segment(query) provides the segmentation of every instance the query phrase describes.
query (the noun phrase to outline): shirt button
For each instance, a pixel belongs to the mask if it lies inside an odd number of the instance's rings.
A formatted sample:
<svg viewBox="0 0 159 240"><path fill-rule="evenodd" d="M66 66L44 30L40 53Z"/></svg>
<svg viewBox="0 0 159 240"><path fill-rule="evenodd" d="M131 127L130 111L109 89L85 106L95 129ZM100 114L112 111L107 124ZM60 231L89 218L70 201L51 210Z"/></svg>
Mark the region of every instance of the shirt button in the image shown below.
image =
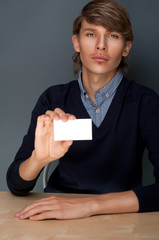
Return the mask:
<svg viewBox="0 0 159 240"><path fill-rule="evenodd" d="M100 109L96 109L96 113L99 113L100 111Z"/></svg>
<svg viewBox="0 0 159 240"><path fill-rule="evenodd" d="M85 96L87 100L89 98L87 94Z"/></svg>
<svg viewBox="0 0 159 240"><path fill-rule="evenodd" d="M109 94L107 92L106 97L107 98L109 98Z"/></svg>

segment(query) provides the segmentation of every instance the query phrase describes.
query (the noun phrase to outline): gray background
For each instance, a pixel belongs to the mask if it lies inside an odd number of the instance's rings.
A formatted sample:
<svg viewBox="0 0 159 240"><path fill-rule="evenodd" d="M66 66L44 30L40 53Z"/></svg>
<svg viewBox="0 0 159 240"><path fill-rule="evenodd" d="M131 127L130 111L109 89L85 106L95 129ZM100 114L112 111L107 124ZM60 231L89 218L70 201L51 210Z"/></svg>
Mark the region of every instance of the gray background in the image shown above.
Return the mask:
<svg viewBox="0 0 159 240"><path fill-rule="evenodd" d="M0 0L0 180L0 191L8 191L5 177L8 166L12 162L26 132L30 121L30 114L40 94L48 87L55 84L67 82L77 78L73 75L72 60L73 51L71 39L72 35L72 24L74 19L79 13L82 7L89 1L85 0L4 0ZM158 63L159 47L159 32L158 28L159 18L159 0L120 0L129 11L134 31L135 38L131 54L128 77L135 80L140 83L150 87L159 93ZM153 170L151 164L149 163L145 154L143 167L144 171L143 183L146 184L153 182L152 172ZM42 181L41 176L34 191L42 191Z"/></svg>

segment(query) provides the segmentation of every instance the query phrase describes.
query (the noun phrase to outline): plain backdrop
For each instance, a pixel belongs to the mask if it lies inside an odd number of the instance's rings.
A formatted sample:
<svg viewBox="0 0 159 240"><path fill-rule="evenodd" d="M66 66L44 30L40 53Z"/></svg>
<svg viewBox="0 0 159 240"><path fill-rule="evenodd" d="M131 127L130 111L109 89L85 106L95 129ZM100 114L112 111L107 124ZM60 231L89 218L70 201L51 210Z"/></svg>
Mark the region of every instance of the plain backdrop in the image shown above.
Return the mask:
<svg viewBox="0 0 159 240"><path fill-rule="evenodd" d="M30 121L31 112L37 100L42 92L51 85L68 82L77 78L73 73L73 65L72 60L73 50L71 38L72 36L72 24L75 17L79 14L82 7L90 1L84 0L4 0L0 0L0 191L7 191L6 178L6 172L8 167L13 160L16 153L28 128ZM158 69L159 62L158 58L159 52L159 30L158 26L159 18L159 0L120 0L128 10L130 15L135 37L130 59L128 78L152 88L159 93L159 84ZM154 181L152 175L153 169L148 160L145 152L143 167L143 183L148 184ZM40 177L34 191L43 191L42 184L42 178Z"/></svg>

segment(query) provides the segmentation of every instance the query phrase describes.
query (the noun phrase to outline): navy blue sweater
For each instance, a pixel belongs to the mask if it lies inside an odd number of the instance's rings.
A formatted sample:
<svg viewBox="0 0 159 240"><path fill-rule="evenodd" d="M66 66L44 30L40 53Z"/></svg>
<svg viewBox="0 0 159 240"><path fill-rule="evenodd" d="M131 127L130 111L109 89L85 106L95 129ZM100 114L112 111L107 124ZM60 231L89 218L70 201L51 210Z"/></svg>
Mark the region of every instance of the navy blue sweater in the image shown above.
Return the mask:
<svg viewBox="0 0 159 240"><path fill-rule="evenodd" d="M139 201L139 212L159 210L159 97L154 91L123 78L105 118L98 129L93 123L93 141L75 141L64 157L60 159L58 166L49 179L45 192L89 193L98 194L113 192L118 192L130 190L134 191ZM44 92L39 99L32 113L32 117L30 126L21 146L16 156L14 161L9 168L7 174L7 181L9 189L13 194L24 195L34 188L37 180L29 181L25 181L19 177L19 165L25 160L30 157L34 147L34 138L37 116L44 114L48 110L53 110L58 107L69 113L73 114L78 118L90 118L81 101L79 86L77 80L72 82L51 87ZM154 184L147 186L142 186L142 159L145 146L148 150L150 160L154 166L154 175L156 180Z"/></svg>

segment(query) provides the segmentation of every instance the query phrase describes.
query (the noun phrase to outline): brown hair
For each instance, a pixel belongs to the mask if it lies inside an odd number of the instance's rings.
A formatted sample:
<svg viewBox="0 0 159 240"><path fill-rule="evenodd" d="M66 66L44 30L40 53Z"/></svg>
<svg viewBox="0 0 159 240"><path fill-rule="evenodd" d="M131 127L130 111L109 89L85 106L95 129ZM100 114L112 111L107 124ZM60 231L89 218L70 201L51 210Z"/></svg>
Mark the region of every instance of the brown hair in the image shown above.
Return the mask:
<svg viewBox="0 0 159 240"><path fill-rule="evenodd" d="M86 20L88 23L102 26L112 31L118 32L124 36L125 41L133 41L133 35L132 28L128 12L126 10L120 3L114 0L94 0L90 2L82 9L82 10L80 14L75 20L73 24L73 35L79 35L83 20ZM81 60L80 57L80 53L75 52L73 56L74 66L74 72L76 75L82 66ZM128 61L127 57L122 57L122 59L118 67L123 73L126 73L128 68Z"/></svg>

